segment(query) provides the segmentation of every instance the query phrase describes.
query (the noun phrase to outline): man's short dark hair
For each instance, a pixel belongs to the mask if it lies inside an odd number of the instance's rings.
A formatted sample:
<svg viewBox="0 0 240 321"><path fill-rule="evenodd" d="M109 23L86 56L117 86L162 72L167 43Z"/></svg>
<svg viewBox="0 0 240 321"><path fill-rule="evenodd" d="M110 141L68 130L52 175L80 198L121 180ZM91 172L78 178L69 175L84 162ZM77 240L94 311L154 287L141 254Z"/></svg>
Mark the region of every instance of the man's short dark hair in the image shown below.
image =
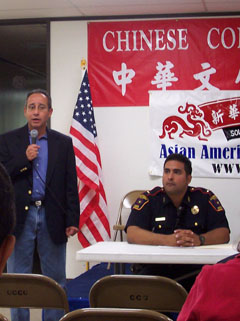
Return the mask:
<svg viewBox="0 0 240 321"><path fill-rule="evenodd" d="M178 161L184 164L184 168L187 175L191 175L192 173L192 165L190 160L185 156L181 154L175 153L171 154L166 158L166 159L164 163L164 168L165 166L165 165L168 161L173 160Z"/></svg>
<svg viewBox="0 0 240 321"><path fill-rule="evenodd" d="M40 89L34 89L32 90L27 94L25 106L27 105L27 101L29 97L33 94L40 94L38 93L42 94L47 97L48 101L48 109L51 109L52 107L52 100L50 95L46 90L42 89L38 88Z"/></svg>
<svg viewBox="0 0 240 321"><path fill-rule="evenodd" d="M2 164L0 162L0 246L1 246L4 240L7 236L7 235L12 234L13 230L15 226L16 215L15 208L15 204L14 191L12 183L10 178L6 170Z"/></svg>

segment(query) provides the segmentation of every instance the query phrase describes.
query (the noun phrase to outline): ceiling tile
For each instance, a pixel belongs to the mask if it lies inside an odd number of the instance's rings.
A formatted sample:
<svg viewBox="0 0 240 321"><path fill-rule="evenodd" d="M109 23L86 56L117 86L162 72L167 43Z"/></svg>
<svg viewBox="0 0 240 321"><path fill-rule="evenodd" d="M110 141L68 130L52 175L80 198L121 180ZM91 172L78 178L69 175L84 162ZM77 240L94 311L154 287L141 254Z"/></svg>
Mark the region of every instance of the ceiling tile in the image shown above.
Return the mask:
<svg viewBox="0 0 240 321"><path fill-rule="evenodd" d="M0 9L3 10L22 10L39 9L60 8L62 8L73 7L73 6L70 1L66 0L43 0L39 1L31 0L24 0L18 1L20 0L14 0L10 1L0 0Z"/></svg>
<svg viewBox="0 0 240 321"><path fill-rule="evenodd" d="M105 7L101 7L97 8L89 7L85 7L81 9L85 15L90 16L95 16L97 11L98 15L134 15L155 14L170 14L183 13L200 12L204 12L203 6L198 4L187 4L189 5L184 4L180 5L181 4L155 5L140 5L134 6L131 4L123 6Z"/></svg>
<svg viewBox="0 0 240 321"><path fill-rule="evenodd" d="M43 0L39 1L33 0L14 0L8 1L4 0L0 0L0 19L13 19L59 17L88 16L104 16L127 15L162 14L176 14L193 13L235 11L236 12L240 12L240 0L116 0Z"/></svg>

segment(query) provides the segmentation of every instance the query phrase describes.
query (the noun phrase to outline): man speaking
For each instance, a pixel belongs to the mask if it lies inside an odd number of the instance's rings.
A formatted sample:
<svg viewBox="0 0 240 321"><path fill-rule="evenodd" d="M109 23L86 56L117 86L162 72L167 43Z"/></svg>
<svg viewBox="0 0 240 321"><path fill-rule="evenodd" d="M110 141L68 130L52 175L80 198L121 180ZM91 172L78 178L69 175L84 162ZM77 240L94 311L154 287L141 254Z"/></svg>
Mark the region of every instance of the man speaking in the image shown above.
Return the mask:
<svg viewBox="0 0 240 321"><path fill-rule="evenodd" d="M24 112L28 124L23 127L4 134L0 136L0 160L6 168L12 180L15 190L17 221L15 230L16 242L15 248L7 264L8 273L32 273L35 244L39 256L42 273L52 278L62 286L65 287L66 277L65 267L66 263L66 246L67 238L77 233L80 213L78 197L75 157L71 138L53 130L47 128L47 122L53 112L50 95L44 90L38 89L30 92L27 96ZM12 321L29 321L29 309L11 309ZM52 321L59 320L64 313L60 310L45 310L44 315L44 321Z"/></svg>

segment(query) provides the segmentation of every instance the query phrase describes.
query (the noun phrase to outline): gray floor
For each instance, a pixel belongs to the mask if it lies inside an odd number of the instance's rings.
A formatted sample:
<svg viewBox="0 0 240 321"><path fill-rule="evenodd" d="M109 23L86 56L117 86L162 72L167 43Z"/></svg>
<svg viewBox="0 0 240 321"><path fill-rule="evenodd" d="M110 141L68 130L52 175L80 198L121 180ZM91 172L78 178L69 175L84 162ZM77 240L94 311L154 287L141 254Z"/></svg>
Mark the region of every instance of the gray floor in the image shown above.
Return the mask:
<svg viewBox="0 0 240 321"><path fill-rule="evenodd" d="M31 309L30 312L30 321L42 321L42 310L38 309ZM9 320L9 321L11 320L10 313L10 309L6 308L0 308L0 313L7 317Z"/></svg>

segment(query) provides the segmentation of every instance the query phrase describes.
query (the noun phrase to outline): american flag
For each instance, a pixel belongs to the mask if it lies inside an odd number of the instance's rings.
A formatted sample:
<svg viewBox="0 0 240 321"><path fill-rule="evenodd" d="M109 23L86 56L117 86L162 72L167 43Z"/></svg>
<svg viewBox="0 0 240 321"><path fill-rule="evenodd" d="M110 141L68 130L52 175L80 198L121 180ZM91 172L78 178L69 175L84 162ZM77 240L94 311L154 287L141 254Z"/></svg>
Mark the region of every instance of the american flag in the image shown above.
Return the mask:
<svg viewBox="0 0 240 321"><path fill-rule="evenodd" d="M85 247L100 241L106 241L110 239L110 231L107 208L107 203L102 181L102 172L100 155L97 143L97 133L91 96L87 70L86 70L83 78L74 112L70 131L73 141L74 150L76 159L76 165L78 180L78 184L80 207L80 218L78 238L82 246Z"/></svg>

